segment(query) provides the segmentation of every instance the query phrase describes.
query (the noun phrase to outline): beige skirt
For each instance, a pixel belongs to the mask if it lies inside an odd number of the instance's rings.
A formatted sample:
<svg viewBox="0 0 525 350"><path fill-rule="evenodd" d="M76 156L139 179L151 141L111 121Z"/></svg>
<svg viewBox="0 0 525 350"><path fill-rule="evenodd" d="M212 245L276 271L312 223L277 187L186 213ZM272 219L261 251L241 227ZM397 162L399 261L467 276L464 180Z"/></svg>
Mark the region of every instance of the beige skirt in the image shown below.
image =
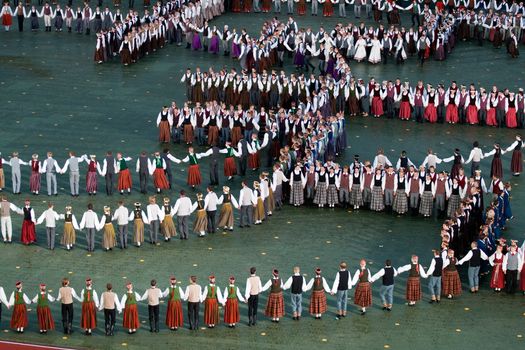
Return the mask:
<svg viewBox="0 0 525 350"><path fill-rule="evenodd" d="M116 246L116 240L114 226L110 223L106 223L104 226L102 245L104 249L110 249Z"/></svg>
<svg viewBox="0 0 525 350"><path fill-rule="evenodd" d="M0 168L0 189L3 189L5 186L5 178L3 168Z"/></svg>
<svg viewBox="0 0 525 350"><path fill-rule="evenodd" d="M144 223L142 219L135 219L134 222L134 242L135 244L144 242Z"/></svg>
<svg viewBox="0 0 525 350"><path fill-rule="evenodd" d="M176 229L174 224L173 219L170 215L166 215L163 220L161 224L161 231L165 238L175 237L176 235Z"/></svg>
<svg viewBox="0 0 525 350"><path fill-rule="evenodd" d="M207 230L207 222L206 211L203 209L201 209L197 211L197 215L194 224L194 232L199 233L197 232L202 232Z"/></svg>
<svg viewBox="0 0 525 350"><path fill-rule="evenodd" d="M224 203L221 208L219 219L218 227L233 227L234 222L233 209L232 204L230 203Z"/></svg>
<svg viewBox="0 0 525 350"><path fill-rule="evenodd" d="M74 245L76 242L76 235L72 222L65 222L64 225L64 230L63 235L61 240L61 244L66 245Z"/></svg>
<svg viewBox="0 0 525 350"><path fill-rule="evenodd" d="M271 187L269 187L269 194L266 200L267 200L267 209L269 212L273 212L275 209L275 202L274 195L273 191Z"/></svg>
<svg viewBox="0 0 525 350"><path fill-rule="evenodd" d="M258 197L256 206L254 208L254 220L257 221L261 221L265 219L264 205L261 197Z"/></svg>

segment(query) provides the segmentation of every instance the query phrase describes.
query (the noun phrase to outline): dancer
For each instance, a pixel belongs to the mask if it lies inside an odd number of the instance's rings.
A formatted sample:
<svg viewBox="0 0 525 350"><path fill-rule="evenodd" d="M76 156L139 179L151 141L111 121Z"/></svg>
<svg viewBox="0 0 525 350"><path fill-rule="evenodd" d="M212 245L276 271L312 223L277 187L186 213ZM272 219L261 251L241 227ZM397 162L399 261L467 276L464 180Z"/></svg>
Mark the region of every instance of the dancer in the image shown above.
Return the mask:
<svg viewBox="0 0 525 350"><path fill-rule="evenodd" d="M361 259L359 268L354 275L352 279L352 285L356 285L354 300L354 304L361 308L361 314L363 317L366 313L366 308L372 305L372 292L371 288L372 276L369 269L366 266L366 259Z"/></svg>
<svg viewBox="0 0 525 350"><path fill-rule="evenodd" d="M40 334L46 334L50 330L54 330L55 326L54 322L49 306L49 302L55 301L55 298L48 293L46 289L46 285L42 283L39 286L39 293L32 299L32 303L37 304L37 317L39 326L39 330Z"/></svg>
<svg viewBox="0 0 525 350"><path fill-rule="evenodd" d="M22 290L23 285L21 281L17 281L15 286L16 288L14 292L12 292L8 302L8 307L14 306L10 323L10 327L13 329L16 329L17 333L23 333L28 324L27 309L27 305L31 304L31 300L27 296Z"/></svg>
<svg viewBox="0 0 525 350"><path fill-rule="evenodd" d="M427 278L427 275L422 265L418 263L418 256L412 255L411 259L411 263L400 267L397 269L398 273L409 272L409 276L407 280L406 293L406 299L408 302L408 306L414 306L421 298L421 290L420 277Z"/></svg>
<svg viewBox="0 0 525 350"><path fill-rule="evenodd" d="M166 315L166 325L172 331L176 330L184 325L181 300L186 300L185 295L181 287L177 286L177 282L176 278L172 276L170 279L170 285L163 293L163 297L168 299L168 305Z"/></svg>
<svg viewBox="0 0 525 350"><path fill-rule="evenodd" d="M116 310L120 314L122 310L117 294L113 291L113 287L111 283L107 283L106 287L106 291L101 294L100 300L99 311L104 311L105 327L105 336L113 336L116 322Z"/></svg>
<svg viewBox="0 0 525 350"><path fill-rule="evenodd" d="M219 322L219 304L223 299L220 289L216 286L215 281L215 276L210 274L209 279L209 284L205 286L202 293L201 298L204 302L204 323L210 328L214 328Z"/></svg>
<svg viewBox="0 0 525 350"><path fill-rule="evenodd" d="M73 302L74 299L78 300L79 298L74 289L69 286L70 282L68 278L64 278L61 283L61 287L59 288L58 295L56 301L61 303L61 311L62 317L63 333L68 335L72 334L73 330L72 326L74 313Z"/></svg>
<svg viewBox="0 0 525 350"><path fill-rule="evenodd" d="M124 306L123 324L123 328L127 329L129 334L134 334L140 326L138 314L137 302L141 300L140 295L136 292L133 291L133 285L130 281L126 285L126 293L122 297L120 305Z"/></svg>
<svg viewBox="0 0 525 350"><path fill-rule="evenodd" d="M275 323L279 323L280 318L284 316L284 301L282 292L283 288L283 282L279 276L279 272L277 269L273 269L272 273L272 277L262 288L263 292L270 289L270 295L269 295L265 311L265 315L271 318L271 321Z"/></svg>
<svg viewBox="0 0 525 350"><path fill-rule="evenodd" d="M92 335L92 330L96 328L97 321L96 320L96 310L99 306L99 301L98 296L95 290L93 290L93 283L90 277L85 279L86 286L81 292L80 298L76 299L82 304L81 309L81 320L80 324L81 328L85 330L85 334L89 336Z"/></svg>
<svg viewBox="0 0 525 350"><path fill-rule="evenodd" d="M382 302L384 311L392 311L393 301L394 279L398 274L398 270L392 267L391 260L387 259L385 263L385 266L374 275L373 275L371 280L374 281L379 280L377 279L382 278L382 283L380 291L380 295Z"/></svg>

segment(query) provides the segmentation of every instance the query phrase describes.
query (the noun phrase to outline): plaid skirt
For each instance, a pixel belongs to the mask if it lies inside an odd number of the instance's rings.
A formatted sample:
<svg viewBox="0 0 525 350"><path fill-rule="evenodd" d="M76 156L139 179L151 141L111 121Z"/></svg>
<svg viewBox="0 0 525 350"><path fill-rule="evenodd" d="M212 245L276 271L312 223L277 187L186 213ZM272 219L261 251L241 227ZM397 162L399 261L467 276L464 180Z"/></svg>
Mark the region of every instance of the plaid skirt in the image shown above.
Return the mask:
<svg viewBox="0 0 525 350"><path fill-rule="evenodd" d="M303 189L302 182L294 181L292 185L292 189L290 199L290 204L295 205L302 205L304 202L304 191Z"/></svg>
<svg viewBox="0 0 525 350"><path fill-rule="evenodd" d="M326 187L324 183L323 183L320 185L316 186L314 199L314 203L323 205L327 203L327 191Z"/></svg>
<svg viewBox="0 0 525 350"><path fill-rule="evenodd" d="M327 192L327 201L329 205L339 204L338 203L338 196L337 189L335 184L329 184Z"/></svg>
<svg viewBox="0 0 525 350"><path fill-rule="evenodd" d="M418 277L409 277L407 281L406 292L406 300L410 302L415 302L420 300L421 298L421 291L420 278Z"/></svg>
<svg viewBox="0 0 525 350"><path fill-rule="evenodd" d="M363 200L362 195L359 184L354 184L353 186L352 184L350 195L350 205L358 206L362 206L363 204Z"/></svg>
<svg viewBox="0 0 525 350"><path fill-rule="evenodd" d="M362 193L363 201L365 203L370 203L371 201L372 192L370 188L365 186Z"/></svg>
<svg viewBox="0 0 525 350"><path fill-rule="evenodd" d="M30 180L30 188L31 192L36 192L40 191L41 183L41 176L39 172L38 171L34 171L31 173Z"/></svg>
<svg viewBox="0 0 525 350"><path fill-rule="evenodd" d="M382 187L378 186L374 186L372 190L371 200L370 209L374 211L380 211L384 210L384 205L383 192Z"/></svg>
<svg viewBox="0 0 525 350"><path fill-rule="evenodd" d="M432 215L433 207L433 196L431 191L424 191L421 197L419 212L421 215L425 215L427 216Z"/></svg>
<svg viewBox="0 0 525 350"><path fill-rule="evenodd" d="M396 196L394 197L393 206L393 210L399 214L403 214L407 212L408 210L408 202L405 190L399 188L396 192Z"/></svg>
<svg viewBox="0 0 525 350"><path fill-rule="evenodd" d="M448 201L447 214L450 218L451 217L455 214L456 210L459 208L460 202L460 196L458 195L452 194L449 199Z"/></svg>
<svg viewBox="0 0 525 350"><path fill-rule="evenodd" d="M355 291L354 300L354 304L359 306L362 307L369 307L372 303L372 295L371 286L369 282L359 282Z"/></svg>
<svg viewBox="0 0 525 350"><path fill-rule="evenodd" d="M327 309L327 304L325 291L323 290L314 291L311 294L310 304L309 309L309 313L314 315L321 314L325 313Z"/></svg>
<svg viewBox="0 0 525 350"><path fill-rule="evenodd" d="M446 268L443 272L442 285L442 295L447 295L458 296L462 294L462 290L461 281L457 270L451 271L447 271Z"/></svg>
<svg viewBox="0 0 525 350"><path fill-rule="evenodd" d="M284 316L284 304L283 295L282 291L277 293L270 293L267 303L265 311L265 315L268 317L275 318L279 318Z"/></svg>

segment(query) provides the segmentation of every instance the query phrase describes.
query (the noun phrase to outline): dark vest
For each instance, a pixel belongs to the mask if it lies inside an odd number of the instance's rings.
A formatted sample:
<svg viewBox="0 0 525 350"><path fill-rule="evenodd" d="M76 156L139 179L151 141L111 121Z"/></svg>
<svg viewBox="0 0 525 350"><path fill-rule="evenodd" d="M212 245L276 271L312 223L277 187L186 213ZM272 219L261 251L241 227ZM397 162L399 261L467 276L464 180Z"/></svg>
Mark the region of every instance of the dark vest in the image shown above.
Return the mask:
<svg viewBox="0 0 525 350"><path fill-rule="evenodd" d="M303 277L301 276L297 276L293 275L292 278L291 293L294 294L301 294L302 292Z"/></svg>
<svg viewBox="0 0 525 350"><path fill-rule="evenodd" d="M346 290L348 289L349 273L349 272L345 270L346 271L339 271L339 283L337 289L341 291Z"/></svg>
<svg viewBox="0 0 525 350"><path fill-rule="evenodd" d="M437 277L441 277L442 275L443 263L443 259L440 257L434 257L435 263L435 269L433 272L432 276Z"/></svg>
<svg viewBox="0 0 525 350"><path fill-rule="evenodd" d="M384 267L384 274L382 278L382 282L384 286L389 286L394 284L394 269L390 266L388 267Z"/></svg>

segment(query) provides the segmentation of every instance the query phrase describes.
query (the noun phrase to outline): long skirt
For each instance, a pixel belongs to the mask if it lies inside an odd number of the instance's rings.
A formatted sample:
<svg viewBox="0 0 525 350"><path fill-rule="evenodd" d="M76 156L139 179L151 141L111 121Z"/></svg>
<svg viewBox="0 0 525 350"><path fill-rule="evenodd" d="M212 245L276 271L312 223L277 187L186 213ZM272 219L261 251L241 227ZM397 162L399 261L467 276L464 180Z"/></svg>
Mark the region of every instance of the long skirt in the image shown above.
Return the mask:
<svg viewBox="0 0 525 350"><path fill-rule="evenodd" d="M354 304L364 308L365 307L369 307L372 303L372 295L371 286L369 282L359 282L355 291L354 300Z"/></svg>
<svg viewBox="0 0 525 350"><path fill-rule="evenodd" d="M210 41L209 50L209 52L216 54L219 53L220 50L219 45L219 39L217 35L213 35Z"/></svg>
<svg viewBox="0 0 525 350"><path fill-rule="evenodd" d="M508 110L506 114L506 127L509 128L516 128L517 126L517 122L516 109L514 108L508 108Z"/></svg>
<svg viewBox="0 0 525 350"><path fill-rule="evenodd" d="M452 194L449 199L448 201L447 214L450 217L454 216L456 211L459 207L460 201L460 196L458 195Z"/></svg>
<svg viewBox="0 0 525 350"><path fill-rule="evenodd" d="M494 108L490 108L487 112L487 118L486 122L487 126L497 126L498 124L496 117L496 109Z"/></svg>
<svg viewBox="0 0 525 350"><path fill-rule="evenodd" d="M309 310L309 313L314 315L321 314L325 313L327 309L327 304L325 292L324 290L314 290L311 294Z"/></svg>
<svg viewBox="0 0 525 350"><path fill-rule="evenodd" d="M268 196L265 200L266 200L267 204L267 211L272 212L275 210L275 200L273 191L271 187L269 187Z"/></svg>
<svg viewBox="0 0 525 350"><path fill-rule="evenodd" d="M446 122L449 123L454 123L452 124L458 123L459 119L458 114L458 109L456 105L448 104L446 108Z"/></svg>
<svg viewBox="0 0 525 350"><path fill-rule="evenodd" d="M283 317L285 313L284 310L284 305L283 294L282 292L279 292L275 293L270 293L267 303L265 311L265 315L268 317L274 318L278 318Z"/></svg>
<svg viewBox="0 0 525 350"><path fill-rule="evenodd" d="M370 209L374 211L380 211L384 210L385 205L384 204L383 192L382 187L378 186L374 186L372 190L372 193L370 205Z"/></svg>
<svg viewBox="0 0 525 350"><path fill-rule="evenodd" d="M183 314L181 301L179 300L173 300L175 301L170 300L168 303L167 311L166 316L166 326L170 328L175 328L182 327L184 323L183 318Z"/></svg>
<svg viewBox="0 0 525 350"><path fill-rule="evenodd" d="M314 203L317 204L323 205L327 203L327 189L325 183L321 183L316 186L315 190Z"/></svg>
<svg viewBox="0 0 525 350"><path fill-rule="evenodd" d="M31 174L30 179L30 191L33 192L38 192L40 191L41 181L41 177L39 172L37 171L38 172L33 171Z"/></svg>
<svg viewBox="0 0 525 350"><path fill-rule="evenodd" d="M257 197L257 202L254 208L253 209L253 217L254 221L261 221L265 219L264 203L261 197Z"/></svg>
<svg viewBox="0 0 525 350"><path fill-rule="evenodd" d="M208 131L208 143L210 146L214 146L218 144L219 142L219 130L217 126L209 126Z"/></svg>
<svg viewBox="0 0 525 350"><path fill-rule="evenodd" d="M525 292L525 263L524 261L520 275L520 290Z"/></svg>
<svg viewBox="0 0 525 350"><path fill-rule="evenodd" d="M205 209L201 209L197 211L197 214L194 223L194 227L193 232L197 233L206 231L207 229L207 218Z"/></svg>
<svg viewBox="0 0 525 350"><path fill-rule="evenodd" d="M224 323L229 324L234 324L239 322L240 320L239 307L238 299L236 298L227 298L225 306L224 317Z"/></svg>
<svg viewBox="0 0 525 350"><path fill-rule="evenodd" d="M503 169L501 159L500 157L494 157L491 164L491 170L490 175L491 179L494 175L495 176L500 179L503 178Z"/></svg>
<svg viewBox="0 0 525 350"><path fill-rule="evenodd" d="M97 172L92 171L88 171L86 175L86 192L90 193L94 193L97 192Z"/></svg>
<svg viewBox="0 0 525 350"><path fill-rule="evenodd" d="M512 154L511 163L511 172L517 174L522 172L523 170L522 153L521 149L519 150L514 150Z"/></svg>
<svg viewBox="0 0 525 350"><path fill-rule="evenodd" d="M191 48L192 46L192 50L200 50L202 47L201 39L199 34L194 32L192 42Z"/></svg>
<svg viewBox="0 0 525 350"><path fill-rule="evenodd" d="M248 159L248 164L249 168L254 169L256 169L260 167L260 160L258 152L251 154L249 154Z"/></svg>
<svg viewBox="0 0 525 350"><path fill-rule="evenodd" d="M446 268L443 272L442 285L442 295L448 295L457 296L461 295L462 291L461 282L458 271L457 270L451 271L447 271Z"/></svg>
<svg viewBox="0 0 525 350"><path fill-rule="evenodd" d="M231 137L232 145L234 145L236 146L240 140L241 139L242 131L240 126L234 126L231 131Z"/></svg>
<svg viewBox="0 0 525 350"><path fill-rule="evenodd" d="M64 229L63 234L61 240L61 244L66 245L74 245L76 242L76 235L72 222L65 222L64 225Z"/></svg>
<svg viewBox="0 0 525 350"><path fill-rule="evenodd" d="M39 330L54 330L55 328L54 320L53 319L49 306L37 306L37 317L39 326Z"/></svg>
<svg viewBox="0 0 525 350"><path fill-rule="evenodd" d="M160 122L159 127L159 141L165 143L169 143L171 139L171 135L169 122L166 120L164 120Z"/></svg>
<svg viewBox="0 0 525 350"><path fill-rule="evenodd" d="M221 208L219 219L218 227L233 227L234 219L233 212L233 208L231 203L224 203Z"/></svg>
<svg viewBox="0 0 525 350"><path fill-rule="evenodd" d="M362 206L364 202L363 200L362 193L360 188L360 184L355 184L351 186L350 197L350 205L358 206Z"/></svg>
<svg viewBox="0 0 525 350"><path fill-rule="evenodd" d="M407 281L406 292L406 300L410 302L415 302L420 300L421 298L421 291L420 278L418 277L409 277Z"/></svg>
<svg viewBox="0 0 525 350"><path fill-rule="evenodd" d="M206 298L204 302L204 309L205 307L204 314L204 323L208 325L217 325L219 322L219 311L218 302L216 298Z"/></svg>
<svg viewBox="0 0 525 350"><path fill-rule="evenodd" d="M432 215L433 207L433 196L431 191L424 191L421 197L419 212L421 215L428 216Z"/></svg>
<svg viewBox="0 0 525 350"><path fill-rule="evenodd" d="M184 142L185 142L189 144L193 143L194 137L194 133L193 126L190 124L185 124L183 128Z"/></svg>
<svg viewBox="0 0 525 350"><path fill-rule="evenodd" d="M0 189L3 189L5 186L5 179L4 172L2 168L0 168Z"/></svg>
<svg viewBox="0 0 525 350"><path fill-rule="evenodd" d="M104 226L104 230L102 240L102 245L104 249L111 249L116 246L116 238L115 231L114 227L112 223L106 223Z"/></svg>
<svg viewBox="0 0 525 350"><path fill-rule="evenodd" d="M23 220L21 236L21 242L24 244L30 244L36 241L35 223L30 220Z"/></svg>
<svg viewBox="0 0 525 350"><path fill-rule="evenodd" d="M125 170L120 170L118 180L118 190L121 191L129 189L131 189L132 185L132 181L131 176L129 169L123 169Z"/></svg>
<svg viewBox="0 0 525 350"><path fill-rule="evenodd" d="M404 189L398 189L394 198L393 205L393 210L399 214L403 214L407 212L408 210L408 202L406 193Z"/></svg>
<svg viewBox="0 0 525 350"><path fill-rule="evenodd" d="M372 109L371 111L373 116L379 116L383 115L383 102L379 96L374 96L372 100Z"/></svg>
<svg viewBox="0 0 525 350"><path fill-rule="evenodd" d="M410 103L407 101L401 101L399 111L399 118L403 120L409 120L411 115L411 110Z"/></svg>
<svg viewBox="0 0 525 350"><path fill-rule="evenodd" d="M123 318L123 326L124 328L129 330L134 329L138 329L140 326L138 315L138 309L136 304L131 304L125 306Z"/></svg>
<svg viewBox="0 0 525 350"><path fill-rule="evenodd" d="M499 264L496 264L492 267L490 284L490 288L504 288L505 284L505 275L502 268L502 265L498 263Z"/></svg>
<svg viewBox="0 0 525 350"><path fill-rule="evenodd" d="M153 174L154 186L158 189L168 189L169 187L169 183L166 177L166 175L164 169L160 168L156 168Z"/></svg>
<svg viewBox="0 0 525 350"><path fill-rule="evenodd" d="M431 123L435 123L437 120L437 110L434 104L433 103L429 103L425 109L424 116L424 117L427 121Z"/></svg>
<svg viewBox="0 0 525 350"><path fill-rule="evenodd" d="M298 181L294 181L292 185L291 193L290 198L290 204L295 205L300 205L304 204L304 192L302 184L302 182Z"/></svg>
<svg viewBox="0 0 525 350"><path fill-rule="evenodd" d="M187 184L191 186L196 186L201 184L201 176L200 169L198 164L193 164L195 165L190 165L188 169Z"/></svg>
<svg viewBox="0 0 525 350"><path fill-rule="evenodd" d="M161 233L165 236L163 237L168 238L176 236L176 228L174 224L173 219L171 215L165 215L164 219L161 224Z"/></svg>
<svg viewBox="0 0 525 350"><path fill-rule="evenodd" d="M469 105L467 108L467 122L470 124L478 124L478 111L476 106L474 105Z"/></svg>
<svg viewBox="0 0 525 350"><path fill-rule="evenodd" d="M236 166L235 161L233 157L226 157L224 161L224 174L227 178L228 177L236 175Z"/></svg>
<svg viewBox="0 0 525 350"><path fill-rule="evenodd" d="M19 328L24 328L28 326L27 308L25 304L15 304L14 307L10 323L10 327L14 329Z"/></svg>
<svg viewBox="0 0 525 350"><path fill-rule="evenodd" d="M337 189L335 184L329 184L327 191L327 202L329 205L333 205L338 204L338 196Z"/></svg>
<svg viewBox="0 0 525 350"><path fill-rule="evenodd" d="M86 329L95 329L97 321L96 320L96 312L95 305L94 301L90 301L88 302L82 302L81 311L81 322L80 324L81 328Z"/></svg>
<svg viewBox="0 0 525 350"><path fill-rule="evenodd" d="M135 219L134 222L134 242L135 244L144 242L144 223L142 219Z"/></svg>

